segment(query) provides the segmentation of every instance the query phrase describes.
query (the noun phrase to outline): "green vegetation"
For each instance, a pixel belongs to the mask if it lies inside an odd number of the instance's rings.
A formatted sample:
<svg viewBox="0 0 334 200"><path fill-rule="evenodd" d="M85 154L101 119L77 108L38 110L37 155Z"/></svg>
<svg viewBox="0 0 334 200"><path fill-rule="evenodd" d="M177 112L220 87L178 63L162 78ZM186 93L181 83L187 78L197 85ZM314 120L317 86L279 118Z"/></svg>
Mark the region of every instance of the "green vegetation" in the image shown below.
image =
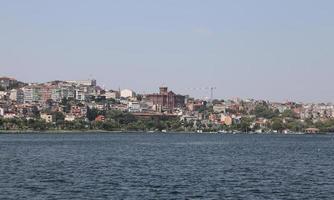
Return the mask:
<svg viewBox="0 0 334 200"><path fill-rule="evenodd" d="M43 120L39 119L28 119L30 120L14 118L16 119L4 119L0 118L0 130L32 130L36 131L55 130L94 130L117 131L159 131L163 130L174 131L184 131L184 127L182 126L182 122L177 118L170 119L166 117L141 119L136 118L133 114L126 112L119 111L115 110L112 111L102 112L95 109L89 109L87 113L87 117L89 120L82 119L78 119L70 122L64 120L65 117L63 113L57 112L52 113L53 119L53 123L47 123ZM95 121L96 116L100 114L105 114L105 121Z"/></svg>
<svg viewBox="0 0 334 200"><path fill-rule="evenodd" d="M260 104L262 105L257 105L253 111L250 113L256 116L258 118L262 118L271 119L275 117L279 116L279 111L277 110L273 110L269 108L267 104L262 104L264 105Z"/></svg>
<svg viewBox="0 0 334 200"><path fill-rule="evenodd" d="M258 104L253 110L248 113L251 115L244 115L240 118L234 118L231 126L228 126L206 120L182 121L177 117L170 118L166 116L144 117L137 117L131 113L118 110L99 110L95 108L88 108L86 116L72 121L65 121L65 114L62 112L53 112L47 109L43 111L52 115L53 123L48 123L38 117L41 115L36 106L32 108L32 114L29 119L22 118L6 119L0 118L0 130L42 131L53 130L84 130L88 131L93 130L118 131L160 131L164 130L169 131L194 131L201 130L205 132L214 132L222 130L246 132L253 132L258 130L269 131L276 130L274 131L282 132L287 129L296 132L300 132L311 127L317 128L322 132L334 132L334 119L323 120L314 121L310 119L304 120L300 120L292 110L286 110L280 114L277 110L272 110L265 104ZM72 105L79 105L74 99L65 99L60 103L66 112L70 111ZM212 106L203 106L200 112L205 119L213 112ZM103 114L104 118L96 121L96 117Z"/></svg>

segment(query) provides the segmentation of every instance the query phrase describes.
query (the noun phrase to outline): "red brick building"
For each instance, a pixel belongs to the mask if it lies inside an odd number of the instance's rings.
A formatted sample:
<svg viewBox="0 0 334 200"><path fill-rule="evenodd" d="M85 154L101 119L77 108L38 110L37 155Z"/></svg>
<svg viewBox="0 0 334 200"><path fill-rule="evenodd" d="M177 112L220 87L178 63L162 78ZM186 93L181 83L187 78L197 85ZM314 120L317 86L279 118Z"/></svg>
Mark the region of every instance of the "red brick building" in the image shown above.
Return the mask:
<svg viewBox="0 0 334 200"><path fill-rule="evenodd" d="M185 96L181 95L178 95L171 91L168 91L168 87L160 87L160 93L158 94L152 94L146 95L146 98L147 100L152 102L154 106L155 105L159 105L162 106L164 110L168 110L170 111L176 108L181 108L185 106Z"/></svg>

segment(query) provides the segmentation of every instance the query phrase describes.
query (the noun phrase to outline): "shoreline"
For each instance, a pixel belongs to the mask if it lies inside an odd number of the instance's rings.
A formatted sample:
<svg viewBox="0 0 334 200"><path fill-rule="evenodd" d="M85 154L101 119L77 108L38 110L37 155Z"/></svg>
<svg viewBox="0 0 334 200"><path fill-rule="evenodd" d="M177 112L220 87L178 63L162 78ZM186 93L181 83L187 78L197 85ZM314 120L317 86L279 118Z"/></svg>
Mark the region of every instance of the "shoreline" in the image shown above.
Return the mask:
<svg viewBox="0 0 334 200"><path fill-rule="evenodd" d="M125 131L116 131L96 130L46 130L40 131L42 130L0 130L0 134L24 134L28 133L45 134L58 134L65 133L121 133ZM130 131L126 131L127 132L132 132Z"/></svg>
<svg viewBox="0 0 334 200"><path fill-rule="evenodd" d="M282 133L267 132L263 133L253 133L239 132L235 133L231 132L208 132L176 131L169 131L165 132L161 131L140 131L120 130L116 131L98 130L42 130L44 131L38 130L0 130L0 135L3 134L60 134L89 133L120 133L124 134L131 133L157 133L161 134L172 133L177 133L198 134L211 134L232 135L283 135L323 135L334 134L332 133L318 133L314 134L304 133L290 133L286 134Z"/></svg>

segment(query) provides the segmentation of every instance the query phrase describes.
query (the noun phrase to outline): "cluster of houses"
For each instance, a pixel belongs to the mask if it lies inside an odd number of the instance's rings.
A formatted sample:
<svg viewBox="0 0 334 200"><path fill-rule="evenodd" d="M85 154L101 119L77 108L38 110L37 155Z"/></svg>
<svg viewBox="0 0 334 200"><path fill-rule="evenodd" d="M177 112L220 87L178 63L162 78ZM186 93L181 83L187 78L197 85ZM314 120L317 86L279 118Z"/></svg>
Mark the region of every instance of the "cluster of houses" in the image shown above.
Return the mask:
<svg viewBox="0 0 334 200"><path fill-rule="evenodd" d="M12 78L4 77L0 77L0 118L26 118L26 119L39 117L47 122L53 122L51 112L62 112L65 116L65 121L72 121L86 118L87 110L94 108L101 111L110 110L118 110L126 112L130 112L139 117L155 116L156 117L163 116L176 117L188 122L196 122L200 121L203 124L215 124L229 126L240 123L242 118L246 116L252 118L251 111L255 109L257 105L265 103L271 109L282 113L287 110L292 111L300 120L311 119L313 122L334 118L334 104L306 104L289 102L285 103L277 103L252 100L243 100L239 99L231 100L216 100L208 102L203 100L195 99L185 95L180 95L168 90L165 86L160 87L157 93L141 95L129 89L117 90L107 90L98 86L96 80L81 80L55 81L44 83L32 83L26 84L18 81ZM256 118L253 122L250 128L257 126L262 127L266 125L270 119L262 118ZM64 100L70 100L75 103L68 105L64 105ZM104 121L104 116L98 116L98 120Z"/></svg>
<svg viewBox="0 0 334 200"><path fill-rule="evenodd" d="M34 83L24 84L17 86L18 81L12 78L2 77L0 80L0 87L3 89L0 92L0 117L5 118L29 118L36 117L34 113L39 113L41 118L48 122L52 122L51 112L62 112L66 115L65 120L70 121L80 118L85 118L87 113L87 109L108 110L117 110L135 113L140 117L140 113L145 113L145 115L159 115L164 114L173 115L183 109L186 103L186 96L178 95L171 91L166 87L160 87L158 93L143 95L137 95L134 91L129 89L117 90L107 90L97 85L96 80L81 80L55 81L44 83ZM71 100L75 102L71 104L70 108L65 108L63 100Z"/></svg>

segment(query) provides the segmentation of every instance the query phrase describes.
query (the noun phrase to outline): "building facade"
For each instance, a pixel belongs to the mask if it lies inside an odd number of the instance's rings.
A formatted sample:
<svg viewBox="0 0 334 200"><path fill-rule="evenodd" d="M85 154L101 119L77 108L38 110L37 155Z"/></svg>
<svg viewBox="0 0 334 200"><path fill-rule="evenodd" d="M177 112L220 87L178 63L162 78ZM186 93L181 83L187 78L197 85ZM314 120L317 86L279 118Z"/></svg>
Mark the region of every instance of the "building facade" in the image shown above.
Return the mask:
<svg viewBox="0 0 334 200"><path fill-rule="evenodd" d="M146 99L149 101L150 101L154 104L152 105L160 105L165 110L172 110L176 108L181 108L185 106L185 96L181 95L178 95L171 91L168 91L168 87L160 87L160 91L159 94L152 94L146 95Z"/></svg>
<svg viewBox="0 0 334 200"><path fill-rule="evenodd" d="M10 97L9 95L10 100L15 101L20 104L23 103L24 103L24 94L23 90L19 89L12 89L10 92Z"/></svg>
<svg viewBox="0 0 334 200"><path fill-rule="evenodd" d="M128 98L135 97L136 96L135 92L129 89L123 89L122 91L121 89L120 96L124 98Z"/></svg>
<svg viewBox="0 0 334 200"><path fill-rule="evenodd" d="M70 80L65 82L73 84L77 85L90 86L96 86L97 84L96 80L92 79L93 80Z"/></svg>

